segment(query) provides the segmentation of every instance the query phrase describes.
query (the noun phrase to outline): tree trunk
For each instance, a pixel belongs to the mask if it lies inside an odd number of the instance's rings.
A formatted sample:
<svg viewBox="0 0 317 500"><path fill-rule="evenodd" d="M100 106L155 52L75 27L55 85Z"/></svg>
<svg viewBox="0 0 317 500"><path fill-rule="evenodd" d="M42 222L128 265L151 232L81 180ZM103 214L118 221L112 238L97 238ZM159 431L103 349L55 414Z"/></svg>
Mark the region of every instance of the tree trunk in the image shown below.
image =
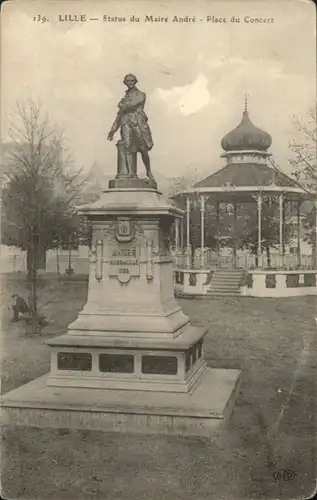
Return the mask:
<svg viewBox="0 0 317 500"><path fill-rule="evenodd" d="M29 242L29 244L27 248L27 280L30 284L31 283L32 277L32 264L33 260L32 251L32 246Z"/></svg>
<svg viewBox="0 0 317 500"><path fill-rule="evenodd" d="M44 270L45 272L46 266L46 249L41 245L38 246L38 247L36 263L37 270Z"/></svg>
<svg viewBox="0 0 317 500"><path fill-rule="evenodd" d="M38 242L34 242L32 243L34 244L30 243L27 249L27 270L29 277L29 278L31 282L32 266L35 265L37 271L39 269L45 270L46 268L46 249L41 246ZM35 253L33 259L33 247Z"/></svg>
<svg viewBox="0 0 317 500"><path fill-rule="evenodd" d="M59 247L57 247L56 250L56 267L57 275L60 275L60 261L59 256L60 258L59 253Z"/></svg>
<svg viewBox="0 0 317 500"><path fill-rule="evenodd" d="M29 307L30 317L31 315L30 322L30 328L27 329L28 333L36 334L40 333L40 327L38 318L37 297L37 260L38 244L37 237L33 236L30 248L29 249L28 264L31 266L28 270L28 279L30 286Z"/></svg>
<svg viewBox="0 0 317 500"><path fill-rule="evenodd" d="M73 274L72 263L71 257L72 247L73 246L69 245L68 250L68 269L66 270L66 274L69 275Z"/></svg>

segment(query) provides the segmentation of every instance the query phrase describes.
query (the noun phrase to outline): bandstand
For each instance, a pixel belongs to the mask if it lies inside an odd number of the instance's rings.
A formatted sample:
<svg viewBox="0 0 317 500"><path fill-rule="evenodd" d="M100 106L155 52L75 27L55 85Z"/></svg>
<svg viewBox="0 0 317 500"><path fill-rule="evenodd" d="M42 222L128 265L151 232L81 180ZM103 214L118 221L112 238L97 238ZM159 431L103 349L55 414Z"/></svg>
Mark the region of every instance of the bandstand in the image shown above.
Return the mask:
<svg viewBox="0 0 317 500"><path fill-rule="evenodd" d="M174 280L176 293L184 295L216 295L285 296L316 294L316 265L313 264L311 256L301 254L301 204L313 197L294 180L286 175L277 168L269 151L272 141L270 134L254 126L250 119L246 101L242 119L239 125L223 137L221 145L224 152L221 156L226 162L224 167L197 183L191 188L177 194L174 201L185 209L185 218L178 221L175 230L175 257ZM256 236L256 253L239 252L237 242L237 220L238 208L246 204L252 204L257 219ZM274 203L278 208L278 251L269 255L264 251L263 232L263 209L265 203ZM285 213L288 208L297 219L295 233L297 242L296 255L290 255L285 252ZM230 240L232 244L230 254L225 255L220 244L224 224L221 218L222 208L230 206L232 222ZM206 229L209 223L210 206L216 215L216 248L212 250L206 245ZM192 256L191 235L191 219L193 212L197 213L198 209L200 213L199 233L200 237L199 247Z"/></svg>

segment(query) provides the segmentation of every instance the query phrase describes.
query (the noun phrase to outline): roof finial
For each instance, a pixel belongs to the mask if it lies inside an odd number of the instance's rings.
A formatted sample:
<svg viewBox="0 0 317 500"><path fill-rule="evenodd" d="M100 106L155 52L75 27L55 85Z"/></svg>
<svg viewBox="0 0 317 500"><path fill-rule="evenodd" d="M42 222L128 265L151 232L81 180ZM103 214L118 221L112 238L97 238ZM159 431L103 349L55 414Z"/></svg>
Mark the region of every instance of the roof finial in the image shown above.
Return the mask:
<svg viewBox="0 0 317 500"><path fill-rule="evenodd" d="M248 94L246 90L245 93L245 107L244 111L247 112L248 110Z"/></svg>

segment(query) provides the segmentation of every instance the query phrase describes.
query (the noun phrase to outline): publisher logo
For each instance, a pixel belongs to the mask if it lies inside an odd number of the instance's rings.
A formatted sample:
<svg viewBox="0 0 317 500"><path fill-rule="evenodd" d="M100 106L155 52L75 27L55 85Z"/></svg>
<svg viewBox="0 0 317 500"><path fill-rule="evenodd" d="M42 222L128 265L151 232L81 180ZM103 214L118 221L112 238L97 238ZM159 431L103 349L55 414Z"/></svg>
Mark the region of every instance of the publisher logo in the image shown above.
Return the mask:
<svg viewBox="0 0 317 500"><path fill-rule="evenodd" d="M282 481L291 481L296 477L296 473L294 471L283 469L279 469L273 472L273 477L275 480Z"/></svg>

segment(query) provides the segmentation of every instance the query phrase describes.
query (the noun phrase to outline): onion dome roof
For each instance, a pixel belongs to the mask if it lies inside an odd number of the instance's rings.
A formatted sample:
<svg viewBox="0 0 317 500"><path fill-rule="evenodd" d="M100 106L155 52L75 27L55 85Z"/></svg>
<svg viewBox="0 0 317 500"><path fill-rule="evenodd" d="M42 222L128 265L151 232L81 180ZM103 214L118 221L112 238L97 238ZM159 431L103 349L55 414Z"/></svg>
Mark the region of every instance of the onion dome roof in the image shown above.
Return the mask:
<svg viewBox="0 0 317 500"><path fill-rule="evenodd" d="M233 151L250 150L265 151L272 145L272 138L268 133L254 126L250 119L247 107L245 108L242 119L239 125L234 129L225 135L222 140L221 143L222 148L226 151Z"/></svg>

